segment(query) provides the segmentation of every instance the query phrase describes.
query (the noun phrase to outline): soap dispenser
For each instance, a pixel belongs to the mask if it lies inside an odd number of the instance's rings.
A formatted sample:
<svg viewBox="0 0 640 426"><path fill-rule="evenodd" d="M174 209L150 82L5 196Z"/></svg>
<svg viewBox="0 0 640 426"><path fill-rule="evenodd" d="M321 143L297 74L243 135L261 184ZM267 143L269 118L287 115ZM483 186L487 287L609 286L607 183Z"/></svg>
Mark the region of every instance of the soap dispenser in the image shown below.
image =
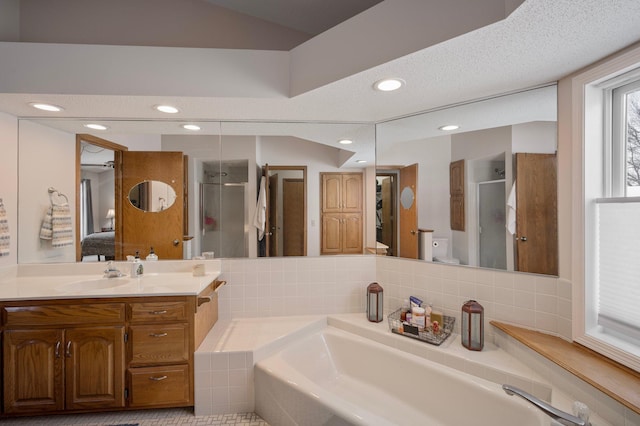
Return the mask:
<svg viewBox="0 0 640 426"><path fill-rule="evenodd" d="M158 260L158 256L155 253L153 247L151 247L150 250L150 252L146 258L147 261L156 261Z"/></svg>
<svg viewBox="0 0 640 426"><path fill-rule="evenodd" d="M131 265L131 277L137 277L142 275L143 274L143 270L144 268L139 256L139 252L137 251L134 259Z"/></svg>

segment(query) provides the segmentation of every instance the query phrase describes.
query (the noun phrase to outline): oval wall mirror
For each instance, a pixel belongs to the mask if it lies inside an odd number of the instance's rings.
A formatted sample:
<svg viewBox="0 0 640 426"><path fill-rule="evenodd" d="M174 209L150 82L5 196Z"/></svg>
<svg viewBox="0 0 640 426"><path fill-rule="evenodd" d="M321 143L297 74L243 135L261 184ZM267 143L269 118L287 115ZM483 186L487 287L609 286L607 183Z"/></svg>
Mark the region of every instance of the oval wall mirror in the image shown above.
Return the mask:
<svg viewBox="0 0 640 426"><path fill-rule="evenodd" d="M413 190L409 187L407 186L402 189L400 199L403 208L408 210L412 207L414 200L415 199Z"/></svg>
<svg viewBox="0 0 640 426"><path fill-rule="evenodd" d="M169 208L173 205L176 199L176 194L173 188L164 182L151 180L153 181L144 181L137 184L131 188L128 195L128 199L131 204L138 209L147 212L160 212Z"/></svg>

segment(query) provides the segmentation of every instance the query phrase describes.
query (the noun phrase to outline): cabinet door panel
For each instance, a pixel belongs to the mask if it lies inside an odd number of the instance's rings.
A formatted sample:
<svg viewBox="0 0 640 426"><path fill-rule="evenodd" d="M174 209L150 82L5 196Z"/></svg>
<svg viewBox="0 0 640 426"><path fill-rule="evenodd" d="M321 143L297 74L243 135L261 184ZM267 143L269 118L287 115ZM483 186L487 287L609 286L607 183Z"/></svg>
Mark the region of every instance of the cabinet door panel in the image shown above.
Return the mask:
<svg viewBox="0 0 640 426"><path fill-rule="evenodd" d="M63 390L62 346L63 334L62 330L11 330L5 332L3 348L4 360L4 408L6 413L19 413L63 410L64 405Z"/></svg>
<svg viewBox="0 0 640 426"><path fill-rule="evenodd" d="M124 407L124 327L119 327L95 327L67 330L65 349L66 385L67 409Z"/></svg>
<svg viewBox="0 0 640 426"><path fill-rule="evenodd" d="M343 179L342 212L348 213L358 212L362 212L362 174L344 174Z"/></svg>
<svg viewBox="0 0 640 426"><path fill-rule="evenodd" d="M362 253L362 214L345 214L343 221L343 253L354 253L358 254Z"/></svg>
<svg viewBox="0 0 640 426"><path fill-rule="evenodd" d="M343 200L342 199L342 178L340 174L322 174L322 211L330 213L341 212Z"/></svg>
<svg viewBox="0 0 640 426"><path fill-rule="evenodd" d="M324 214L322 217L322 254L339 253L342 251L342 214Z"/></svg>

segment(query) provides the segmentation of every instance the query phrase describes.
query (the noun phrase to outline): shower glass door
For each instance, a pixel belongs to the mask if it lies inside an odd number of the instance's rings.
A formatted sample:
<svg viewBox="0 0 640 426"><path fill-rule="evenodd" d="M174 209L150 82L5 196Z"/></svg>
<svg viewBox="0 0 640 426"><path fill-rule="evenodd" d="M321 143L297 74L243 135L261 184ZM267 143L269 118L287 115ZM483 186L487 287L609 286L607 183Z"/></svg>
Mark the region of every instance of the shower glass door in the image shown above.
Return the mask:
<svg viewBox="0 0 640 426"><path fill-rule="evenodd" d="M489 268L506 270L507 266L506 257L505 184L504 180L484 182L478 183L478 220L479 226L478 230L479 234L478 238L479 244L479 266Z"/></svg>

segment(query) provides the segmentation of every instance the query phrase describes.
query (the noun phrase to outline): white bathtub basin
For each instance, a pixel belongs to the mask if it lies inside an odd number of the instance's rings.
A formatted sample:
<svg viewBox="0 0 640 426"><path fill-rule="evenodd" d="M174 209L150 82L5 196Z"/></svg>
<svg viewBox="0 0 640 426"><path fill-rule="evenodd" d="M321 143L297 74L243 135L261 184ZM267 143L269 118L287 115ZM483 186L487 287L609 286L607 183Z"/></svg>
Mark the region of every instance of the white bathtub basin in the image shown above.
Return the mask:
<svg viewBox="0 0 640 426"><path fill-rule="evenodd" d="M255 387L256 413L272 425L445 425L456 426L469 424L534 426L550 425L549 418L526 402L506 395L499 385L423 359L330 326L292 343L276 354L257 363L255 370Z"/></svg>

